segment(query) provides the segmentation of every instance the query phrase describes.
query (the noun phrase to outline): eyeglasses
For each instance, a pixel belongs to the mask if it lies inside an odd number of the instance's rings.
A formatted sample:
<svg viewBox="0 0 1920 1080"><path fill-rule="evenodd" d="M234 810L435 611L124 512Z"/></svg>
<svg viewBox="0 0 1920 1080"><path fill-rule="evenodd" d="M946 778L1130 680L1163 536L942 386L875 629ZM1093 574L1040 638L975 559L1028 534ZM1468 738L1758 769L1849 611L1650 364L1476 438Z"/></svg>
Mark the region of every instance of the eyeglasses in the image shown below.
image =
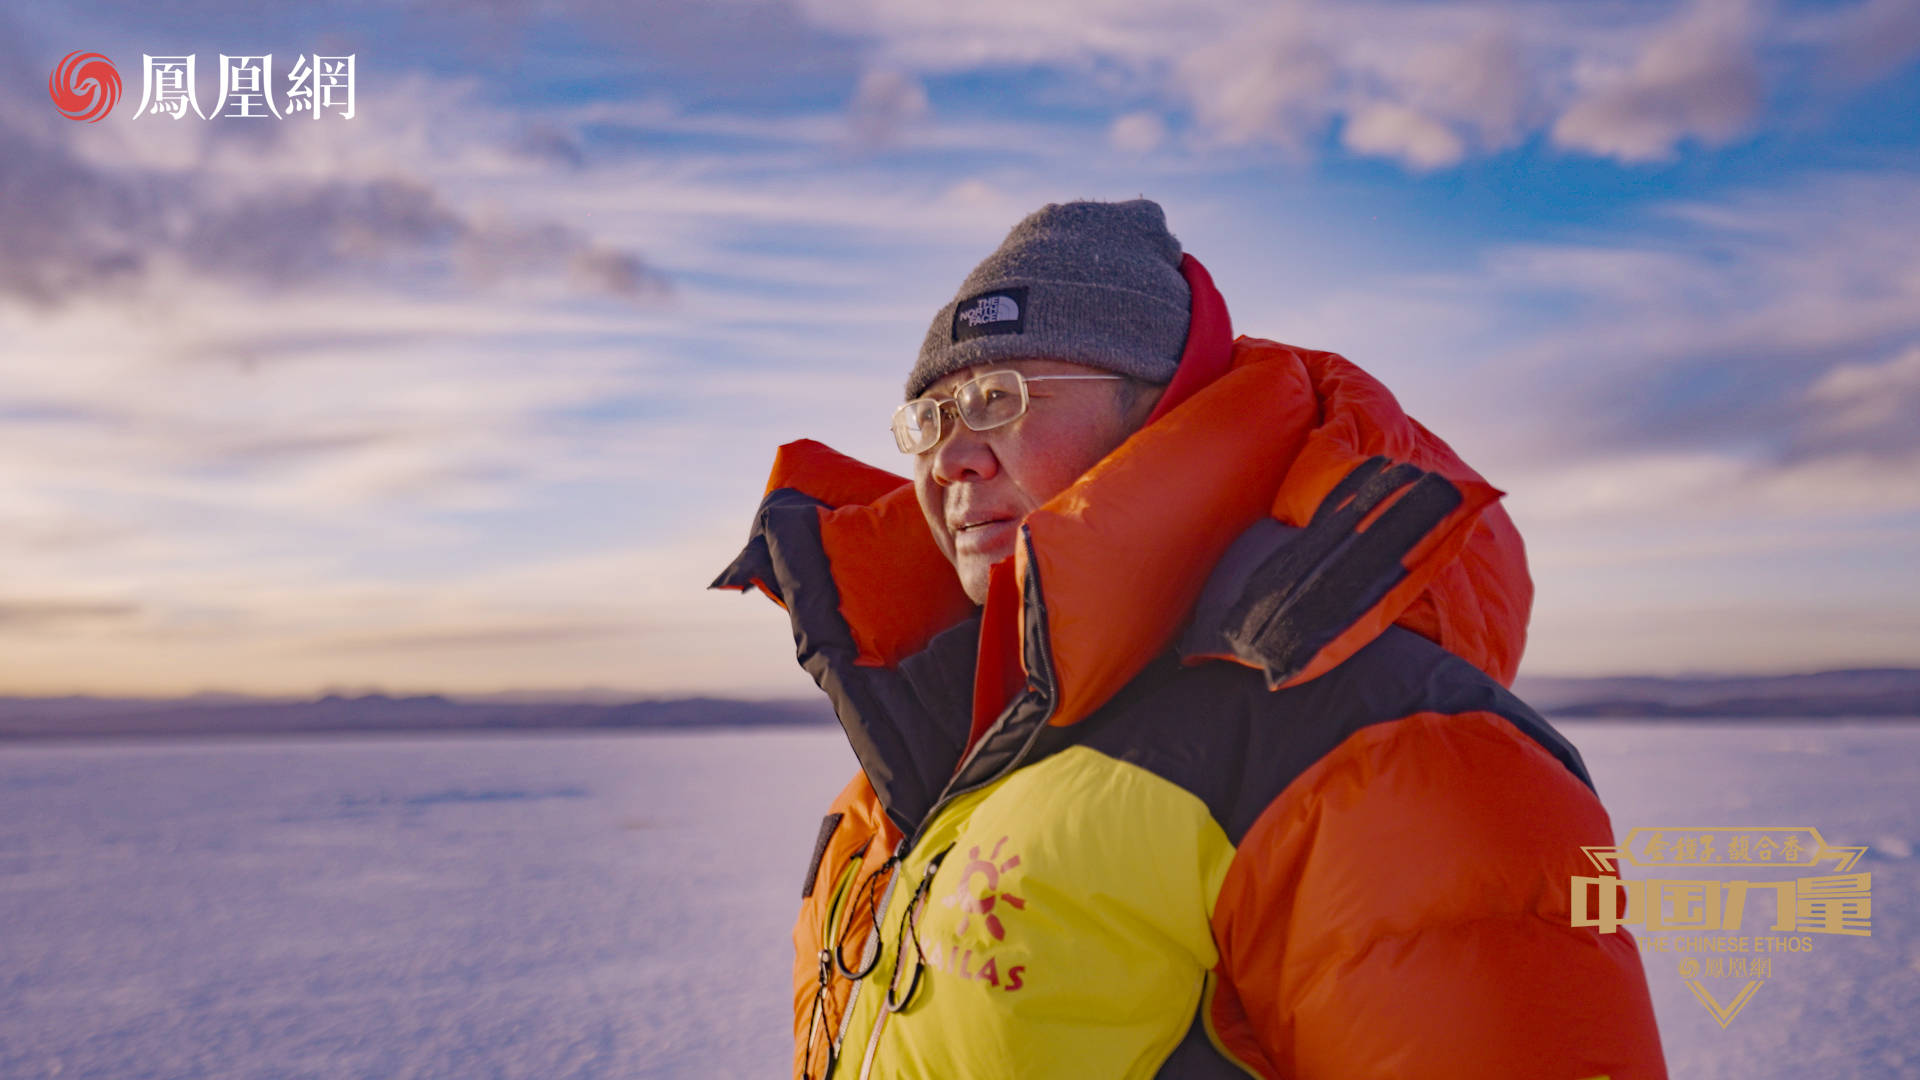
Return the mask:
<svg viewBox="0 0 1920 1080"><path fill-rule="evenodd" d="M986 431L1006 425L1024 415L1029 405L1028 383L1052 380L1121 380L1121 375L1048 375L1026 376L1010 369L985 373L960 385L951 399L919 398L903 404L892 415L892 431L900 450L907 454L923 453L938 445L944 435L943 415L949 408L972 431Z"/></svg>

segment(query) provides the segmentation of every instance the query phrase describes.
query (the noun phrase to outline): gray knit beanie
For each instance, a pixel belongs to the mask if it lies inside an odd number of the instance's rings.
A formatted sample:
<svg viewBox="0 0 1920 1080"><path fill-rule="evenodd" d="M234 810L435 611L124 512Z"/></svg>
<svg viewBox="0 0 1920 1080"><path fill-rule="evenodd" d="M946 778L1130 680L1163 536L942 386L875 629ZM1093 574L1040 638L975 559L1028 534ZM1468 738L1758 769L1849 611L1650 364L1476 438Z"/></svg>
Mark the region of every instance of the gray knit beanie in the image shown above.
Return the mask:
<svg viewBox="0 0 1920 1080"><path fill-rule="evenodd" d="M1016 359L1056 358L1163 384L1172 379L1184 347L1189 322L1190 290L1180 271L1181 245L1167 229L1161 206L1147 199L1113 203L1083 201L1048 205L1016 224L1000 247L967 276L956 297L936 314L906 385L906 399L913 399L941 377L967 366Z"/></svg>

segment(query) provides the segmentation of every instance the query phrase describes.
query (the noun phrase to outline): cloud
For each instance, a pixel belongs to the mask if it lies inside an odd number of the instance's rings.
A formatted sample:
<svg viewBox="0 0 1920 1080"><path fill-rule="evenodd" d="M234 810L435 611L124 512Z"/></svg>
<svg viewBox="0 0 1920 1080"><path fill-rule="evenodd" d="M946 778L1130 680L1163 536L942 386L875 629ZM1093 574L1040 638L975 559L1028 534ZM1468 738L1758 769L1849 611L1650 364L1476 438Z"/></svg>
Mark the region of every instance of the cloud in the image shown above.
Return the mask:
<svg viewBox="0 0 1920 1080"><path fill-rule="evenodd" d="M1349 117L1342 133L1342 144L1358 153L1396 158L1419 172L1456 164L1464 158L1467 149L1464 141L1446 126L1406 106L1387 103L1375 103Z"/></svg>
<svg viewBox="0 0 1920 1080"><path fill-rule="evenodd" d="M1756 596L1742 602L1652 596L1635 591L1602 599L1571 589L1563 591L1544 585L1538 593L1524 672L1529 675L1610 675L1625 672L1682 675L1741 673L1772 674L1870 666L1908 667L1920 637L1920 620L1906 607L1782 601Z"/></svg>
<svg viewBox="0 0 1920 1080"><path fill-rule="evenodd" d="M1108 136L1109 143L1115 148L1126 152L1140 154L1147 153L1159 148L1167 137L1166 125L1159 115L1152 112L1140 111L1125 114L1115 119L1109 127Z"/></svg>
<svg viewBox="0 0 1920 1080"><path fill-rule="evenodd" d="M580 291L633 299L661 298L672 292L670 280L635 253L597 244L580 230L552 222L528 223L498 214L462 220L452 238L452 254L459 266L483 283L548 278L569 283Z"/></svg>
<svg viewBox="0 0 1920 1080"><path fill-rule="evenodd" d="M116 601L67 600L0 600L0 627L12 633L22 630L37 631L66 627L76 623L84 624L105 622L116 623L130 619L141 613L138 605Z"/></svg>
<svg viewBox="0 0 1920 1080"><path fill-rule="evenodd" d="M283 288L353 269L393 264L439 253L471 229L427 184L404 178L374 178L362 181L334 181L291 191L248 195L229 203L195 207L189 220L173 237L154 229L194 268L235 281Z"/></svg>
<svg viewBox="0 0 1920 1080"><path fill-rule="evenodd" d="M1497 24L1473 28L1471 22L1457 31L1467 35L1453 40L1440 40L1416 47L1404 62L1387 69L1400 94L1410 105L1472 133L1479 147L1500 150L1518 140L1540 107L1531 103L1544 95L1537 76L1529 70L1520 45L1506 28Z"/></svg>
<svg viewBox="0 0 1920 1080"><path fill-rule="evenodd" d="M1882 363L1844 363L1828 370L1807 388L1805 399L1810 415L1800 431L1797 449L1803 456L1840 448L1876 454L1903 454L1920 448L1920 436L1915 433L1916 419L1920 417L1920 345L1916 345Z"/></svg>
<svg viewBox="0 0 1920 1080"><path fill-rule="evenodd" d="M157 275L182 269L262 291L312 288L317 282L356 285L375 279L417 288L463 272L485 282L535 282L631 300L653 300L670 292L666 277L637 252L603 243L576 226L462 205L445 179L394 162L434 163L427 139L452 139L461 147L449 171L499 169L488 162L515 162L522 175L552 167L552 146L529 161L520 125L496 114L478 122L470 88L460 83L427 85L414 78L383 91L362 92L363 110L409 99L395 128L373 125L370 139L355 141L326 126L293 137L284 128L142 119L93 126L46 122L49 110L0 91L0 251L0 296L44 311L92 295L130 300L152 293ZM431 135L432 115L448 119L447 132Z"/></svg>
<svg viewBox="0 0 1920 1080"><path fill-rule="evenodd" d="M790 631L776 609L760 598L710 593L704 587L740 544L740 528L703 529L676 542L575 551L543 543L525 559L491 558L469 566L437 562L398 579L321 560L306 564L225 558L216 565L162 569L139 566L127 591L141 602L0 601L0 635L14 664L10 692L90 692L181 693L209 687L296 693L327 685L377 683L396 689L473 691L601 685L651 693L801 694L810 684L793 663ZM85 649L76 649L70 637L85 633Z"/></svg>
<svg viewBox="0 0 1920 1080"><path fill-rule="evenodd" d="M1668 5L1487 5L1465 2L1292 3L1197 6L1166 0L1096 0L1050 5L999 0L964 6L860 0L806 0L799 8L815 25L869 42L876 55L905 72L935 75L1041 69L1098 89L1084 101L1112 109L1113 145L1130 151L1149 129L1128 132L1142 114L1189 116L1198 145L1219 148L1277 147L1299 154L1312 151L1323 133L1340 124L1348 151L1390 157L1417 171L1450 167L1472 154L1500 152L1541 131L1559 148L1634 164L1668 160L1686 140L1721 146L1762 125L1768 96L1787 98L1807 79L1806 45L1819 65L1842 68L1856 84L1884 77L1920 50L1920 17L1906 0L1869 0L1835 11L1803 12L1750 0L1696 0L1677 13Z"/></svg>
<svg viewBox="0 0 1920 1080"><path fill-rule="evenodd" d="M917 79L898 71L876 70L863 74L848 110L849 123L856 139L866 146L885 146L898 142L907 129L925 119L929 111L927 93Z"/></svg>
<svg viewBox="0 0 1920 1080"><path fill-rule="evenodd" d="M810 0L803 9L820 24L874 39L879 53L905 69L935 73L1029 66L1049 68L1114 89L1110 97L1122 109L1108 128L1113 146L1133 153L1159 136L1156 118L1168 112L1187 113L1200 143L1226 148L1273 146L1304 153L1330 124L1345 116L1359 152L1391 156L1422 170L1458 162L1469 147L1499 148L1514 144L1534 117L1527 104L1541 90L1523 47L1507 24L1523 22L1535 50L1547 55L1580 35L1562 14L1557 38L1543 31L1552 20L1463 4L1376 3L1339 6L1306 2L1204 8L1161 0L1111 0L1073 5L1032 5L1011 0L959 9L937 4L875 4L867 0Z"/></svg>
<svg viewBox="0 0 1920 1080"><path fill-rule="evenodd" d="M572 246L567 255L567 263L572 280L582 283L586 289L621 297L636 298L659 297L672 292L670 279L632 252L607 249L580 243Z"/></svg>
<svg viewBox="0 0 1920 1080"><path fill-rule="evenodd" d="M512 151L533 161L562 166L575 171L587 165L586 151L580 140L573 132L551 124L535 123L530 125L510 144Z"/></svg>
<svg viewBox="0 0 1920 1080"><path fill-rule="evenodd" d="M1552 330L1503 346L1499 368L1519 380L1542 413L1541 437L1566 447L1702 448L1734 445L1782 464L1821 454L1875 453L1920 448L1920 428L1865 423L1852 387L1873 384L1876 393L1893 394L1908 370L1904 355L1920 341L1920 283L1910 239L1920 231L1920 173L1825 173L1768 188L1732 193L1713 203L1668 204L1601 241L1510 245L1492 250L1479 270L1448 285L1460 296L1479 288L1509 311L1553 311Z"/></svg>
<svg viewBox="0 0 1920 1080"><path fill-rule="evenodd" d="M0 252L0 296L8 295L41 308L57 304L70 294L125 288L140 278L146 266L157 192L130 189L82 166L68 152L38 141L0 112Z"/></svg>
<svg viewBox="0 0 1920 1080"><path fill-rule="evenodd" d="M1869 456L1848 450L1781 463L1728 446L1709 450L1586 453L1572 460L1547 460L1535 465L1502 463L1501 482L1525 493L1512 501L1535 524L1566 527L1658 521L1667 528L1736 522L1767 531L1744 538L1750 550L1794 545L1793 524L1832 515L1835 521L1920 511L1920 449ZM1659 560L1659 547L1643 545L1622 556L1640 562Z"/></svg>
<svg viewBox="0 0 1920 1080"><path fill-rule="evenodd" d="M1795 36L1820 46L1824 52L1823 67L1829 78L1851 85L1863 85L1893 72L1920 53L1920 7L1909 0L1867 0L1844 7L1812 13L1796 20Z"/></svg>
<svg viewBox="0 0 1920 1080"><path fill-rule="evenodd" d="M1335 113L1331 92L1341 71L1334 52L1322 42L1318 30L1303 7L1289 5L1273 9L1264 19L1220 35L1213 41L1187 52L1175 64L1175 84L1188 101L1198 123L1217 141L1232 146L1266 141L1296 150Z"/></svg>
<svg viewBox="0 0 1920 1080"><path fill-rule="evenodd" d="M315 644L315 650L349 653L403 651L459 651L497 649L521 649L529 645L563 644L633 634L635 625L606 621L567 619L538 621L488 626L476 626L464 623L443 627L418 628L349 635Z"/></svg>
<svg viewBox="0 0 1920 1080"><path fill-rule="evenodd" d="M1618 520L1671 507L1685 507L1697 515L1726 511L1721 502L1726 493L1746 490L1755 467L1733 455L1708 451L1686 452L1627 452L1582 456L1578 461L1552 464L1535 475L1521 473L1515 476L1516 485L1527 493L1518 501L1533 518L1549 521Z"/></svg>
<svg viewBox="0 0 1920 1080"><path fill-rule="evenodd" d="M1456 269L1369 277L1316 287L1264 290L1275 299L1236 307L1237 324L1283 326L1288 340L1339 349L1380 376L1421 420L1450 440L1497 485L1526 495L1540 521L1746 520L1763 531L1810 512L1855 522L1920 509L1920 321L1920 273L1911 239L1920 233L1920 172L1819 172L1701 199L1654 204L1599 231L1582 227L1528 242L1489 244Z"/></svg>
<svg viewBox="0 0 1920 1080"><path fill-rule="evenodd" d="M1106 56L1134 57L1156 52L1152 37L1178 25L1183 8L1192 27L1203 31L1219 20L1176 0L1099 0L1046 4L1027 3L1020 0L981 0L961 7L935 0L798 0L794 8L812 25L868 43L882 61L905 69L927 72L953 72L989 67L1009 68L1034 64L1082 65Z"/></svg>
<svg viewBox="0 0 1920 1080"><path fill-rule="evenodd" d="M1579 13L1559 12L1552 21L1535 12L1492 12L1479 6L1386 3L1359 5L1290 4L1215 28L1211 42L1190 50L1175 64L1177 93L1189 101L1197 121L1217 139L1232 146L1265 141L1299 150L1332 121L1342 120L1342 145L1355 153L1392 158L1419 172L1451 166L1475 151L1495 151L1512 146L1551 115L1555 88L1540 72L1563 53L1583 48Z"/></svg>
<svg viewBox="0 0 1920 1080"><path fill-rule="evenodd" d="M1653 32L1629 68L1593 73L1582 95L1553 123L1551 134L1556 145L1631 162L1669 159L1680 141L1694 137L1712 146L1729 142L1748 128L1761 106L1762 82L1755 46L1760 19L1749 0L1697 0L1693 6Z"/></svg>

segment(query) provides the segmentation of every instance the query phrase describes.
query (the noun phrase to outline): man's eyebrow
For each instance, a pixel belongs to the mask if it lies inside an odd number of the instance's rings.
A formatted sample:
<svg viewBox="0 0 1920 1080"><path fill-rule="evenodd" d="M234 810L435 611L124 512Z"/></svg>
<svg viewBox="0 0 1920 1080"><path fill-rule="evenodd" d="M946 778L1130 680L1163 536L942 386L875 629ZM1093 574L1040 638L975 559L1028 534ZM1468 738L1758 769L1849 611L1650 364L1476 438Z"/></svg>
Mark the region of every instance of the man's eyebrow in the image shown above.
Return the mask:
<svg viewBox="0 0 1920 1080"><path fill-rule="evenodd" d="M950 396L954 389L993 370L1004 370L1002 369L975 370L963 378L958 378L954 381L943 385L941 381L931 385L922 393L922 397L933 396L937 393L943 393ZM954 375L950 375L945 378L953 379Z"/></svg>

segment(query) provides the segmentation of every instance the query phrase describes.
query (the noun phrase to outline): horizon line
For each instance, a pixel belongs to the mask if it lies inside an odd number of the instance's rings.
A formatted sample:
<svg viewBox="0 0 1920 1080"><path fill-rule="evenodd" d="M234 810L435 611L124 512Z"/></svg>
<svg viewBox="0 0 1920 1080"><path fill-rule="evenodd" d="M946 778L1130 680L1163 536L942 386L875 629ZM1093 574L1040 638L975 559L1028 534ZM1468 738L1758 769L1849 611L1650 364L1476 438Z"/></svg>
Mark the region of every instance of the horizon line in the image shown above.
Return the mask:
<svg viewBox="0 0 1920 1080"><path fill-rule="evenodd" d="M297 703L341 699L385 698L395 700L443 699L455 703L499 704L616 704L698 700L761 702L812 701L812 692L768 694L727 694L710 691L639 689L593 686L565 688L513 688L493 690L397 689L375 685L331 686L302 691L253 691L207 688L183 692L149 692L93 690L43 691L0 689L0 699L17 700L83 699L192 702L213 699L256 702ZM1786 679L1852 674L1920 673L1920 666L1879 664L1855 666L1825 666L1811 670L1750 672L1701 670L1676 673L1622 672L1592 675L1578 675L1522 672L1515 681L1560 681L1593 682L1614 680L1711 681Z"/></svg>

